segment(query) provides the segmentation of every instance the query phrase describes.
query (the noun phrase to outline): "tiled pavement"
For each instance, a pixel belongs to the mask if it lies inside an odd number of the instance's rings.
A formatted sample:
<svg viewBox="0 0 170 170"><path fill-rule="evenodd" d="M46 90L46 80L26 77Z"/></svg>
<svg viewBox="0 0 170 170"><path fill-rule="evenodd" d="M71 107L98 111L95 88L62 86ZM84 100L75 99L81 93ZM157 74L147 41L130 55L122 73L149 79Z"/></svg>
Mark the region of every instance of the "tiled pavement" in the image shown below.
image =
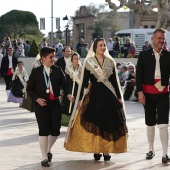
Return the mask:
<svg viewBox="0 0 170 170"><path fill-rule="evenodd" d="M131 101L126 102L127 118L127 122L129 130L129 148L127 153L119 154L111 154L112 157L110 162L105 163L103 160L96 162L93 159L93 155L88 153L79 153L66 151L63 147L64 138L67 128L62 126L61 131L61 135L53 148L53 155L54 155L50 168L42 168L40 164L40 151L38 143L37 126L34 114L20 108L18 104L10 103L6 102L5 84L0 83L0 170L160 170L170 170L170 164L162 164L161 161L162 154L161 143L160 144L158 129L156 129L155 148L156 156L151 160L145 160L145 154L148 150L147 139L146 139L143 110L142 106L138 103L129 102Z"/></svg>

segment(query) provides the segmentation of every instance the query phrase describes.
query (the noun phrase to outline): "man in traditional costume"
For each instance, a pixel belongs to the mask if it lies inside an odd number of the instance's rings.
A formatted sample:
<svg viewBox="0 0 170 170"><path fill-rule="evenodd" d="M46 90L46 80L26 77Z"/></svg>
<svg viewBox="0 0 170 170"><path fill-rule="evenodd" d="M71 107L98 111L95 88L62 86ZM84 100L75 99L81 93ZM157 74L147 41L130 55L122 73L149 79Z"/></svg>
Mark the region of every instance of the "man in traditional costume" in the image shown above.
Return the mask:
<svg viewBox="0 0 170 170"><path fill-rule="evenodd" d="M64 73L65 74L68 85L67 86L68 88L70 81L70 77L66 74L65 73L66 68L71 65L71 50L69 46L65 46L63 49L63 57L57 59L57 62L56 60L55 65L61 67L61 68ZM65 112L65 110L64 105L65 101L69 100L67 98L67 96L63 91L62 89L60 92L60 101L62 104L63 109L62 109L63 111L62 111L65 115L64 111Z"/></svg>
<svg viewBox="0 0 170 170"><path fill-rule="evenodd" d="M39 67L32 69L32 71L28 81L27 88L28 95L33 99L34 103L35 113L39 129L39 142L42 155L42 158L41 165L45 167L50 167L49 162L51 162L52 156L51 149L57 138L60 134L61 120L61 105L59 101L60 92L60 88L64 89L65 91L66 85L66 80L62 70L60 67L54 65L54 58L55 49L48 47L43 47L40 52L41 59L42 63ZM67 94L66 90L65 93Z"/></svg>
<svg viewBox="0 0 170 170"><path fill-rule="evenodd" d="M65 73L65 68L71 65L71 50L69 46L65 46L63 50L63 57L62 57L58 59L57 60L55 63L55 65L61 67L64 73Z"/></svg>
<svg viewBox="0 0 170 170"><path fill-rule="evenodd" d="M139 102L143 104L145 113L145 122L147 126L146 129L149 146L149 151L146 155L146 159L152 159L155 155L154 148L155 126L159 127L160 138L162 145L163 152L162 159L162 163L170 162L170 159L168 155L168 142L169 134L168 136L169 113L169 88L168 83L169 85L170 67L170 53L162 48L164 45L166 38L166 30L160 28L153 31L152 44L153 44L152 48L140 52L137 64L136 75L136 85L138 94L138 98Z"/></svg>
<svg viewBox="0 0 170 170"><path fill-rule="evenodd" d="M1 79L4 79L5 81L6 87L7 99L11 88L12 83L12 79L13 73L14 72L16 68L18 63L18 59L13 55L13 49L11 43L10 45L7 52L9 54L7 55L2 58L1 65Z"/></svg>

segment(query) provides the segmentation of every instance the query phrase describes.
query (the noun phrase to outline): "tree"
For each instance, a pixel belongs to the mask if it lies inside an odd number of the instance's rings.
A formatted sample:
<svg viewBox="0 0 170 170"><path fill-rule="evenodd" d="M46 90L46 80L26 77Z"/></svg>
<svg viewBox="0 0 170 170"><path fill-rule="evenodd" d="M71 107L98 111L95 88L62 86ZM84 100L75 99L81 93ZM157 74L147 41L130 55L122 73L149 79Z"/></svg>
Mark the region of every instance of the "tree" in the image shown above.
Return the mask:
<svg viewBox="0 0 170 170"><path fill-rule="evenodd" d="M103 36L102 33L103 35L103 29L110 29L112 34L112 36L113 36L115 32L120 28L118 28L117 19L118 17L117 12L113 11L111 11L109 12L99 13L96 18L95 25L95 31L98 32L99 32L99 34Z"/></svg>
<svg viewBox="0 0 170 170"><path fill-rule="evenodd" d="M102 4L96 5L92 3L87 6L86 6L90 14L94 15L95 17L94 27L95 33L97 33L101 38L103 35L103 29L106 28L110 28L110 29L112 32L112 37L117 30L118 30L117 21L118 16L117 12L112 10L113 11L108 11L106 8L106 4Z"/></svg>
<svg viewBox="0 0 170 170"><path fill-rule="evenodd" d="M26 11L13 10L9 12L8 12L0 17L0 41L3 41L3 39L5 36L9 36L11 39L15 39L19 37L23 37L23 38L27 36L28 35L35 35L41 39L42 39L43 35L39 30L38 22L35 15L33 13Z"/></svg>
<svg viewBox="0 0 170 170"><path fill-rule="evenodd" d="M39 52L39 48L35 40L33 40L31 44L30 50L28 56L31 57L36 57L37 56Z"/></svg>
<svg viewBox="0 0 170 170"><path fill-rule="evenodd" d="M116 11L116 10L121 8L124 7L124 6L134 10L134 12L143 15L150 15L153 11L154 8L157 8L158 10L158 18L156 26L156 28L160 28L161 27L166 29L168 21L170 21L170 0L127 0L119 0L120 4L119 6L116 6L116 4L112 3L111 0L105 0L109 5L110 8Z"/></svg>

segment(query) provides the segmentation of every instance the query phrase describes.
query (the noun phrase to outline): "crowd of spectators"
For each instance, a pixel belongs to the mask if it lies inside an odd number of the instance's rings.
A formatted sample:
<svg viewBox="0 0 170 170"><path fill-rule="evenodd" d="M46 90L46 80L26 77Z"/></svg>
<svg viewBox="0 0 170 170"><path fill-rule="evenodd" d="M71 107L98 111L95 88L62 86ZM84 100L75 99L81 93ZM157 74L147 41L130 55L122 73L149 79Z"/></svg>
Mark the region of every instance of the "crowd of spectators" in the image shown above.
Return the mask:
<svg viewBox="0 0 170 170"><path fill-rule="evenodd" d="M136 84L136 69L135 65L134 65L130 62L126 63L125 62L121 63L117 63L118 74L120 82L123 92L123 96L125 101L132 99L133 101L137 101L137 95L135 86Z"/></svg>

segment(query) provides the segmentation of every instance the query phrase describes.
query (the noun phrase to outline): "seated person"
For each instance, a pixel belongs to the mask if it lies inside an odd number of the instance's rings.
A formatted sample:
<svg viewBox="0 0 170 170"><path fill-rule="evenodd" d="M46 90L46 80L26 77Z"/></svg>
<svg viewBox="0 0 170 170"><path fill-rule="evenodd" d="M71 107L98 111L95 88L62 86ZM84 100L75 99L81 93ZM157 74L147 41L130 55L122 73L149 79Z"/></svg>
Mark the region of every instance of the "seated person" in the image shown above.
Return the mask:
<svg viewBox="0 0 170 170"><path fill-rule="evenodd" d="M127 66L125 65L123 65L121 71L122 72L123 72L121 77L120 78L121 81L120 82L121 86L124 86L125 82L128 78L129 77L129 73L127 69Z"/></svg>
<svg viewBox="0 0 170 170"><path fill-rule="evenodd" d="M135 76L136 78L135 70L135 66L133 64L129 64L131 65L128 65L128 69L129 75L127 80L126 81L125 89L124 96L124 100L129 100L129 99L131 96L134 89L135 83Z"/></svg>

